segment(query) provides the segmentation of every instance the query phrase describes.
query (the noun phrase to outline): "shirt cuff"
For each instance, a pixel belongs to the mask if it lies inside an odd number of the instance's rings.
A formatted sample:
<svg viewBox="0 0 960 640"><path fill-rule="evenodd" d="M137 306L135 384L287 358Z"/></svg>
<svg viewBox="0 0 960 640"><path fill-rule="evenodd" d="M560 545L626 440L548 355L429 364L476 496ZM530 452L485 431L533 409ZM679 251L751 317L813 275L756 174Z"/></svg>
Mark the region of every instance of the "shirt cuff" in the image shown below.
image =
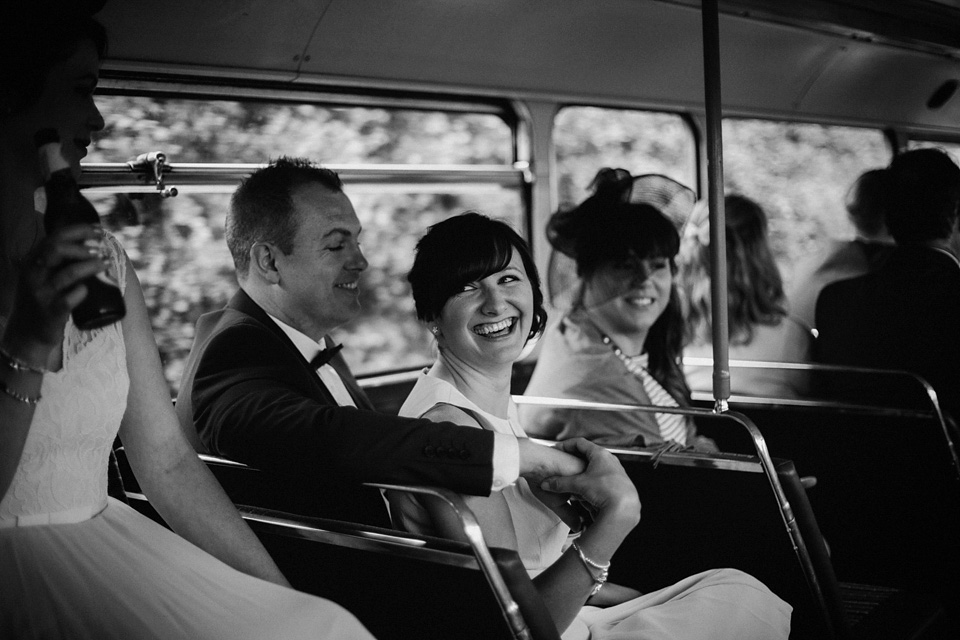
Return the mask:
<svg viewBox="0 0 960 640"><path fill-rule="evenodd" d="M499 491L508 486L515 484L519 477L520 464L519 455L519 444L516 436L495 432L494 439L493 459L492 463L493 469L493 476L492 491Z"/></svg>

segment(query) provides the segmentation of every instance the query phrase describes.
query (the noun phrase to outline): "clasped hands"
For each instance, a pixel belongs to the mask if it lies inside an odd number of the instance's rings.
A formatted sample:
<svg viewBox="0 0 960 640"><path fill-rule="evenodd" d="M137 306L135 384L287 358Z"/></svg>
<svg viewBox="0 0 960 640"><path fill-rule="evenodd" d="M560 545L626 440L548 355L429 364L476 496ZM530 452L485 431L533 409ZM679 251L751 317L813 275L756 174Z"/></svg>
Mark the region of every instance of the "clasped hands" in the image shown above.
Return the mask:
<svg viewBox="0 0 960 640"><path fill-rule="evenodd" d="M538 447L537 457L540 463L524 470L522 463L521 472L538 498L559 515L574 531L579 530L582 518L582 510L572 506L571 501L586 510L594 523L612 526L624 536L640 521L640 502L636 489L617 458L607 450L582 438L574 438L557 443L552 447L529 442L529 446Z"/></svg>

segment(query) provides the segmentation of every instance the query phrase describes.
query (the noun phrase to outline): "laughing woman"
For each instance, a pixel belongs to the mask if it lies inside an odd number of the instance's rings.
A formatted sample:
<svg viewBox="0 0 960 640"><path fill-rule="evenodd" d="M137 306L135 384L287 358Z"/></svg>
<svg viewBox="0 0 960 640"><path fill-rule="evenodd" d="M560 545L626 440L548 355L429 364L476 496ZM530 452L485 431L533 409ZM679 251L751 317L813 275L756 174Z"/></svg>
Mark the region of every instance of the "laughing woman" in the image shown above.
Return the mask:
<svg viewBox="0 0 960 640"><path fill-rule="evenodd" d="M476 517L489 545L516 550L565 640L576 638L739 638L787 638L791 608L751 576L729 569L706 571L647 595L605 581L611 557L640 519L638 494L617 459L609 452L580 438L559 444L565 450L585 457L587 470L579 476L552 480L547 492L524 481L488 497L464 497ZM525 436L509 391L512 366L530 339L542 331L546 319L538 275L526 244L509 226L472 212L435 224L421 240L410 276L418 317L429 325L440 351L437 361L418 381L401 410L401 415L416 416ZM436 501L389 493L394 520L408 530L460 539L462 535L456 520ZM567 500L574 493L593 514L593 522L585 529Z"/></svg>

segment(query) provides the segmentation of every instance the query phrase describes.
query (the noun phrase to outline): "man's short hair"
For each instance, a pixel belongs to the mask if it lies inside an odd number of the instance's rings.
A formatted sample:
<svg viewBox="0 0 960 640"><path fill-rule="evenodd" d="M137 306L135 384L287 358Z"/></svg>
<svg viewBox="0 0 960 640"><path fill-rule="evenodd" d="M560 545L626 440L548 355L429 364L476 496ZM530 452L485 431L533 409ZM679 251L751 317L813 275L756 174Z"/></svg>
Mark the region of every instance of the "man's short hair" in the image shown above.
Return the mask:
<svg viewBox="0 0 960 640"><path fill-rule="evenodd" d="M293 193L295 189L314 182L322 185L334 193L342 193L342 183L337 173L319 166L306 159L281 157L247 177L232 196L225 227L226 240L233 259L238 278L243 280L249 272L250 250L255 243L266 242L276 246L285 254L292 253L294 240L300 223L295 214L293 202Z"/></svg>
<svg viewBox="0 0 960 640"><path fill-rule="evenodd" d="M850 219L858 231L865 236L871 238L877 236L886 231L885 222L888 195L889 177L887 169L871 169L860 175L847 192L845 205Z"/></svg>
<svg viewBox="0 0 960 640"><path fill-rule="evenodd" d="M886 213L888 229L898 244L913 242L924 242L949 238L956 224L960 199L960 168L945 151L935 148L924 148L906 152L895 157L889 167L890 193L889 206Z"/></svg>

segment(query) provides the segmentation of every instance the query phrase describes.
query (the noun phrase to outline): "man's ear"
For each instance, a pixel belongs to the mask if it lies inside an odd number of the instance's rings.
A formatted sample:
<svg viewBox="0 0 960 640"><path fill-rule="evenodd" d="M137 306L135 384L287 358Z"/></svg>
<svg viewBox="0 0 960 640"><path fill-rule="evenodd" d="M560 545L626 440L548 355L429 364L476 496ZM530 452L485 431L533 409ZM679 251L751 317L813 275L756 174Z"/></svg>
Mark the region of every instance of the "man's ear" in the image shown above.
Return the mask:
<svg viewBox="0 0 960 640"><path fill-rule="evenodd" d="M280 275L276 263L275 256L277 251L276 247L266 243L255 243L250 250L250 272L255 273L263 280L272 284L279 283Z"/></svg>

